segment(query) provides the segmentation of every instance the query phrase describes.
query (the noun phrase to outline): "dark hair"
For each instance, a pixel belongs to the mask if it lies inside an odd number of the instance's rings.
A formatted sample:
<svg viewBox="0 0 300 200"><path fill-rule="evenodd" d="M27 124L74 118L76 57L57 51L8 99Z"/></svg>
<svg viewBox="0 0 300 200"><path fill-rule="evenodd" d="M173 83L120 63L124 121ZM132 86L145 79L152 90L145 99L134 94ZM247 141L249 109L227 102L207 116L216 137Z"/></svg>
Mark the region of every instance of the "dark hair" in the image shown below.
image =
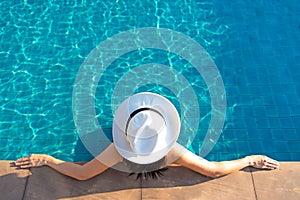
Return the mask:
<svg viewBox="0 0 300 200"><path fill-rule="evenodd" d="M123 161L128 168L131 172L129 175L130 176L137 174L136 179L136 180L141 179L144 177L147 181L148 177L149 177L155 180L164 175L162 173L168 169L165 165L165 157L163 157L163 158L153 163L147 164L138 164L125 159ZM152 170L155 169L157 170Z"/></svg>

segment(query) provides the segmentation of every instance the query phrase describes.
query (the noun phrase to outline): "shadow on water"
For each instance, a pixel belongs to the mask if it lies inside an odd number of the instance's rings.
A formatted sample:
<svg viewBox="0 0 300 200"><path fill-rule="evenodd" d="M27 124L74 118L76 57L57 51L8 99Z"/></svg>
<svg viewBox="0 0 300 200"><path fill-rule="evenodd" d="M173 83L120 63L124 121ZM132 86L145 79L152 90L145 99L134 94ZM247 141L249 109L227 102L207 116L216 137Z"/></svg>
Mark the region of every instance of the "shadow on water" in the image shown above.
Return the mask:
<svg viewBox="0 0 300 200"><path fill-rule="evenodd" d="M89 161L96 157L98 155L102 152L111 144L112 138L112 129L110 128L105 128L101 130L95 130L95 131L82 136L77 140L77 143L75 147L75 152L73 160L76 162Z"/></svg>

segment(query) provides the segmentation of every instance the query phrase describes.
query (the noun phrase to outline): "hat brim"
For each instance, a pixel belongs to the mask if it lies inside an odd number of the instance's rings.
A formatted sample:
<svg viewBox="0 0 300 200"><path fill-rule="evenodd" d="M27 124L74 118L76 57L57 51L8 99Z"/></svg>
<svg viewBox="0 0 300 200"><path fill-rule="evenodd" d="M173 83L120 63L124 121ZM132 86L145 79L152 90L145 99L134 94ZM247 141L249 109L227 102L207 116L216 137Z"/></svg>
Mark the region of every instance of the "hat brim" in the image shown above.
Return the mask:
<svg viewBox="0 0 300 200"><path fill-rule="evenodd" d="M134 95L124 100L116 111L113 123L112 131L114 143L117 150L121 155L121 156L130 161L140 164L147 164L155 162L159 160L165 156L172 148L176 142L178 138L180 130L180 119L177 111L175 107L169 100L162 96L154 93L147 92L143 92ZM163 116L165 120L166 126L166 130L161 133L157 135L157 144L151 153L144 155L139 155L131 149L130 145L126 137L125 130L127 121L131 113L138 109L143 107L152 108L160 112Z"/></svg>

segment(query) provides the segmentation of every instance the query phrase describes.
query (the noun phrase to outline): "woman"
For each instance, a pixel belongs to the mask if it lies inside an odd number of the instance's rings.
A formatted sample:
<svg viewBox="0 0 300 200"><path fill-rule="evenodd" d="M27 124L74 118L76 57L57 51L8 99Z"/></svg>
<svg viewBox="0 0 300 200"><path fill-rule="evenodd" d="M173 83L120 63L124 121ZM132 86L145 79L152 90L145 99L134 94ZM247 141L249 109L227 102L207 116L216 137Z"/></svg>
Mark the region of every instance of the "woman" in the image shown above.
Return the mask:
<svg viewBox="0 0 300 200"><path fill-rule="evenodd" d="M241 159L229 161L217 162L210 162L194 154L176 142L180 131L180 119L176 109L170 101L159 95L147 92L143 92L134 95L126 99L120 106L116 112L113 124L113 137L114 143L111 144L101 153L97 157L83 165L79 165L71 162L66 162L45 154L35 154L16 160L15 165L21 168L26 168L37 167L46 165L54 169L63 174L79 180L87 180L120 163L124 164L121 170L136 173L138 173L138 177L150 175L154 178L161 175L161 171L165 170L164 167L172 163L181 165L206 176L214 178L234 172L249 166L261 169L268 169L270 170L279 168L279 163L273 159L260 155L247 156Z"/></svg>

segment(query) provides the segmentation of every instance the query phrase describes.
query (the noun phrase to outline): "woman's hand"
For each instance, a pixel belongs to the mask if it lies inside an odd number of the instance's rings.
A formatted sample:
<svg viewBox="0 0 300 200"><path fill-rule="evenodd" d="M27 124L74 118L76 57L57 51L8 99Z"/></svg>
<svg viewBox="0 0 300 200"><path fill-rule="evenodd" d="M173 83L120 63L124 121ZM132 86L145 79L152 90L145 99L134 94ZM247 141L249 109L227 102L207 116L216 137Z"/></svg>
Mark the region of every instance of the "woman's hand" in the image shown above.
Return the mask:
<svg viewBox="0 0 300 200"><path fill-rule="evenodd" d="M251 155L253 156L249 156L245 157L248 159L249 166L251 166L255 168L262 169L270 169L270 170L279 168L280 165L278 161L272 159L266 156L260 155Z"/></svg>
<svg viewBox="0 0 300 200"><path fill-rule="evenodd" d="M25 168L38 167L46 165L47 163L51 157L47 155L43 154L32 154L32 155L24 157L19 159L14 162L15 166L22 168Z"/></svg>

